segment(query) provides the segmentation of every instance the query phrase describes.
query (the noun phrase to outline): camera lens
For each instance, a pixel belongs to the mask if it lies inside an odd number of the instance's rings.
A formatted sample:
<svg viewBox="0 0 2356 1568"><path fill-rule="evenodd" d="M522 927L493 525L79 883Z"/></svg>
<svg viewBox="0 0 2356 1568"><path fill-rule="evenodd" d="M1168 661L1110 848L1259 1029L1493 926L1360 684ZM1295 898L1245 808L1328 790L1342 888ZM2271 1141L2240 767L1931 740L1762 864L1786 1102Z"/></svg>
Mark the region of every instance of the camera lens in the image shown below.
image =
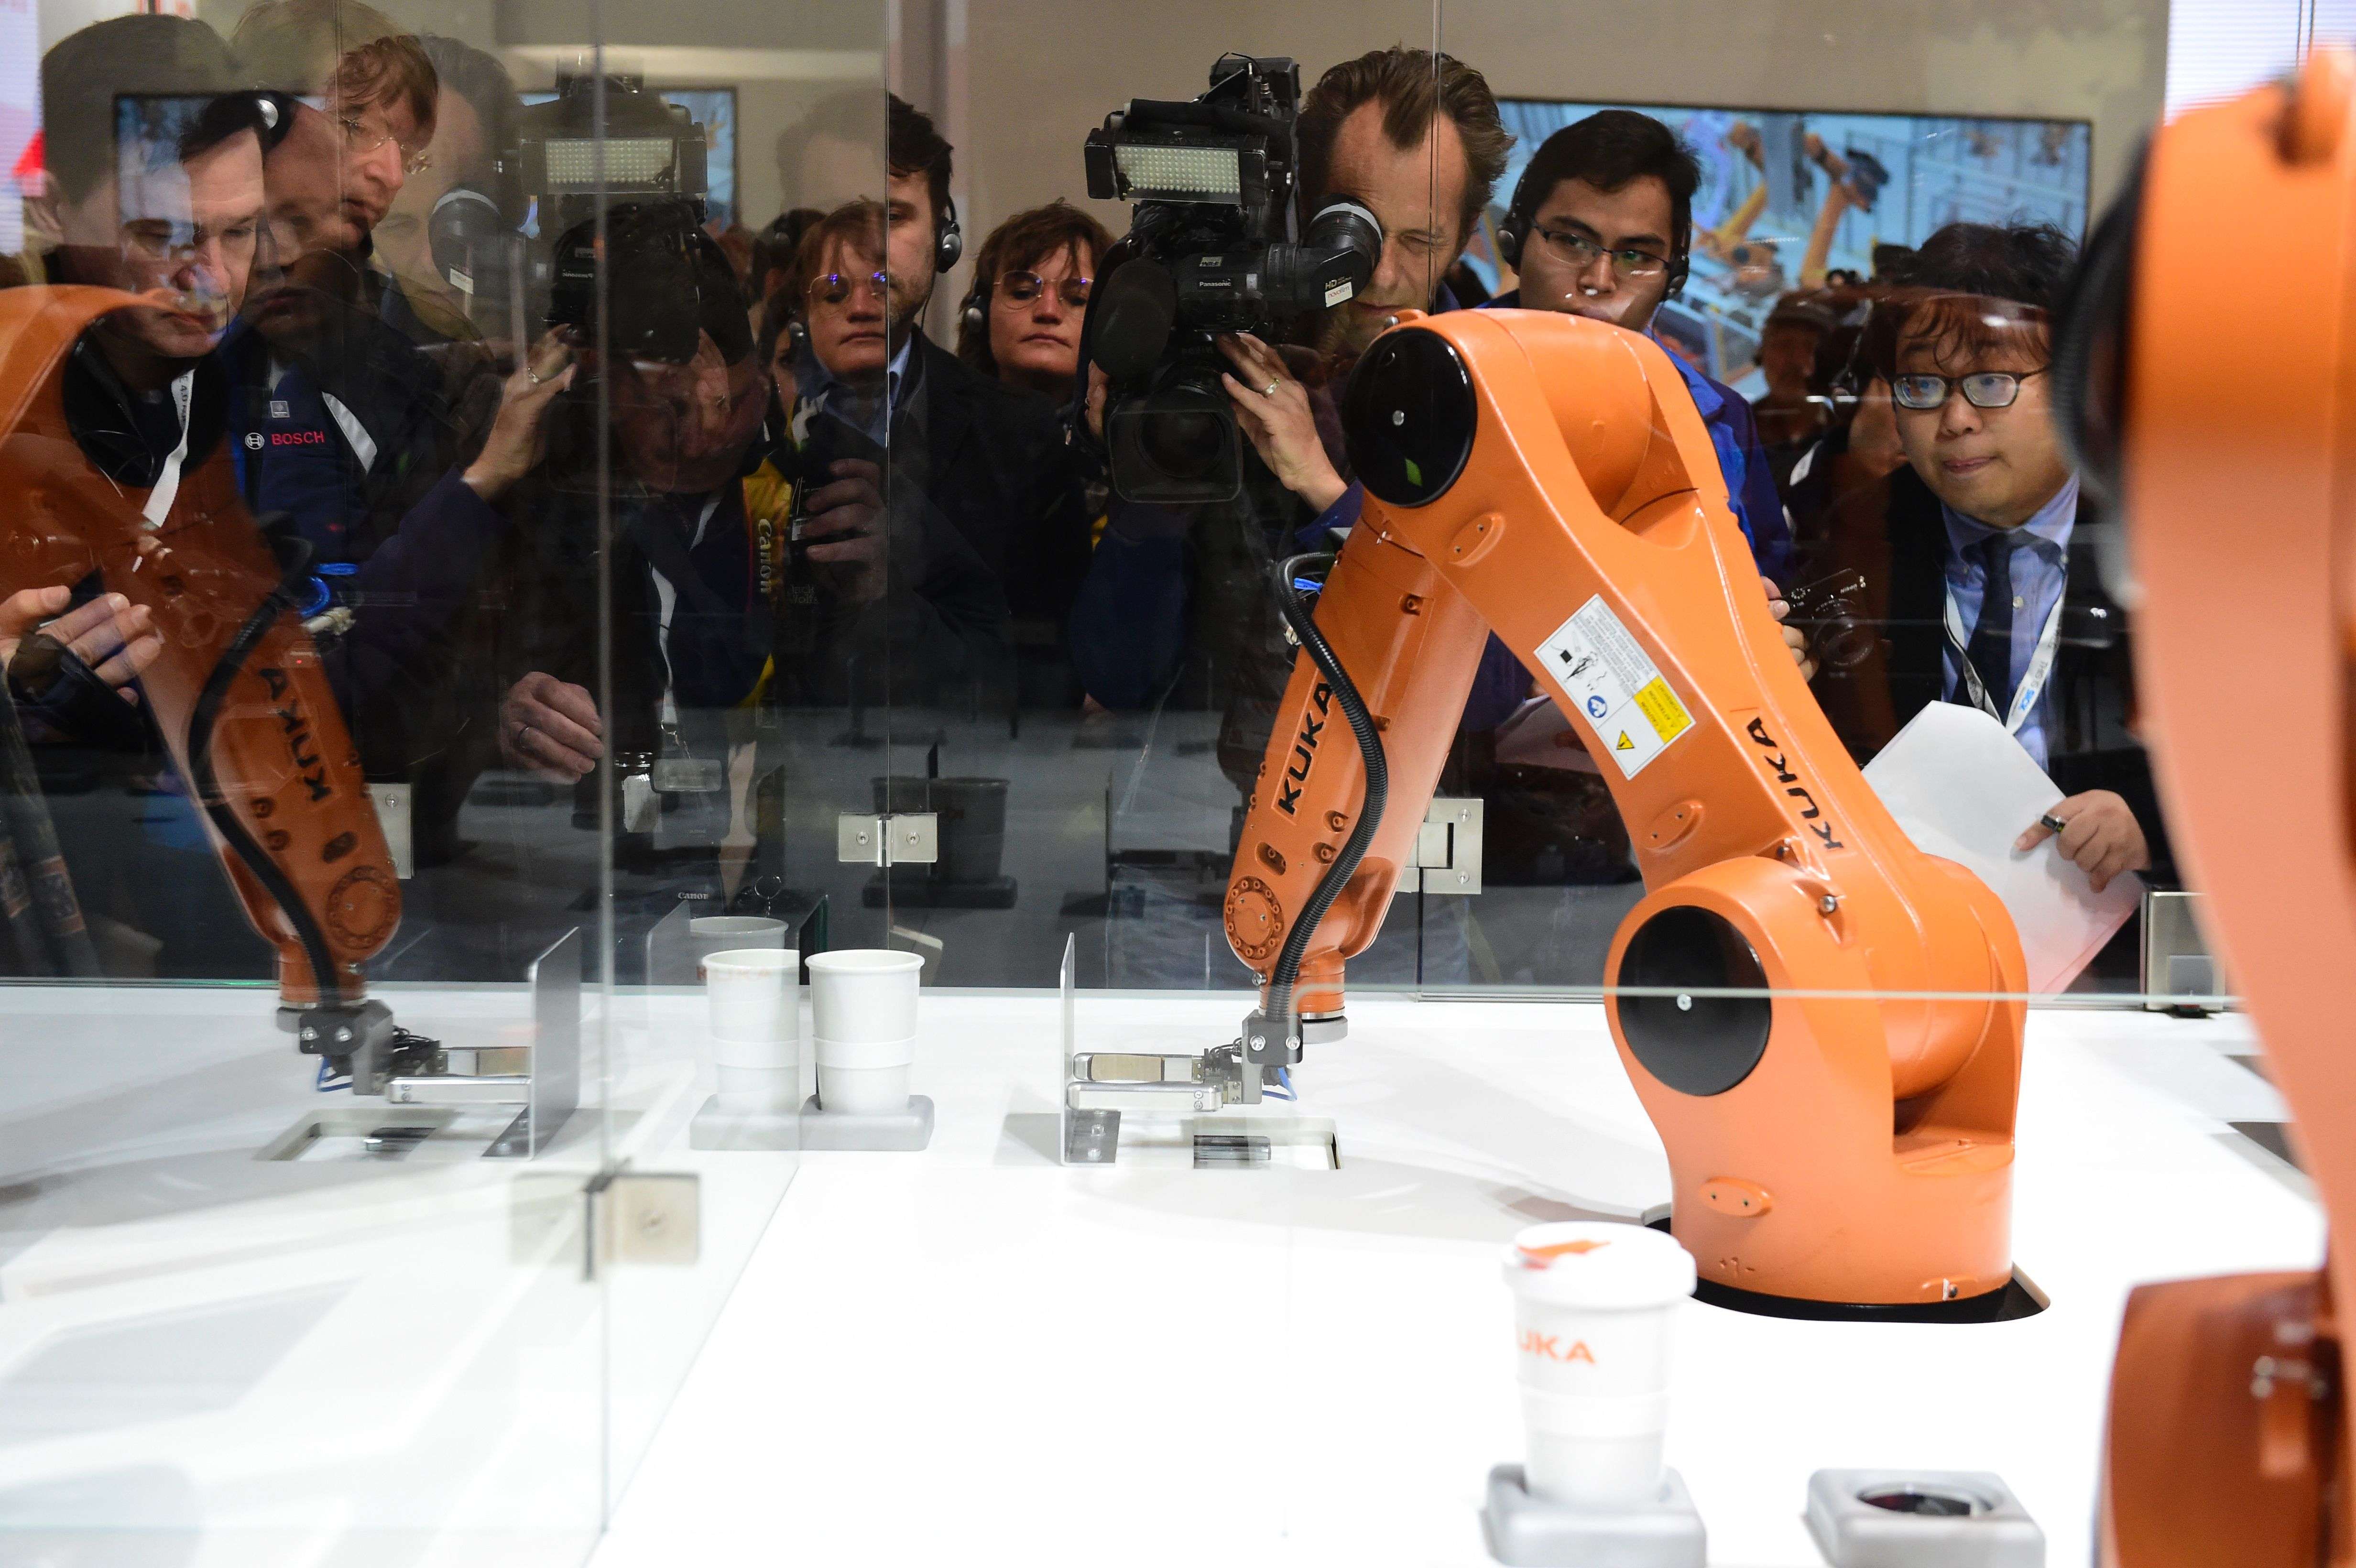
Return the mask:
<svg viewBox="0 0 2356 1568"><path fill-rule="evenodd" d="M1202 478L1213 469L1227 449L1225 424L1215 412L1183 410L1163 410L1151 412L1141 430L1141 446L1160 470L1173 477L1191 480Z"/></svg>
<svg viewBox="0 0 2356 1568"><path fill-rule="evenodd" d="M1835 668L1850 669L1864 662L1875 648L1878 639L1873 626L1845 615L1838 615L1827 621L1818 639L1822 662Z"/></svg>
<svg viewBox="0 0 2356 1568"><path fill-rule="evenodd" d="M1141 397L1124 400L1108 413L1107 425L1115 489L1127 499L1147 504L1183 504L1230 499L1241 489L1240 437L1222 394L1192 381L1182 381Z"/></svg>

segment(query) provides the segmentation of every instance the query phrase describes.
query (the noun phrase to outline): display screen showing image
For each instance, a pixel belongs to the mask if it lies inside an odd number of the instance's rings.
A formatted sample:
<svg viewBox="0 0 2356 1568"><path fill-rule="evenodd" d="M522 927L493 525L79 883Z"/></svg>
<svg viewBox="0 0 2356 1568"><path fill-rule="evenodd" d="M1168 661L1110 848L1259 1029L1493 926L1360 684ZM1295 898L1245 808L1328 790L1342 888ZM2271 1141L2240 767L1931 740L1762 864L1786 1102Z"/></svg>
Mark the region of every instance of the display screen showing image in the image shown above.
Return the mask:
<svg viewBox="0 0 2356 1568"><path fill-rule="evenodd" d="M723 88L662 88L655 90L666 102L683 108L705 133L707 148L707 221L715 233L738 222L735 189L737 163L735 89ZM519 93L519 101L527 106L550 101L556 95L546 91Z"/></svg>
<svg viewBox="0 0 2356 1568"><path fill-rule="evenodd" d="M1484 285L1501 282L1492 244L1494 228L1530 155L1553 133L1604 107L1627 107L1659 119L1686 140L1702 173L1694 202L1691 273L1680 297L1665 304L1655 321L1664 340L1747 396L1761 389L1755 362L1761 328L1778 297L1846 272L1860 282L1874 275L1876 247L1914 245L1948 222L2049 222L2082 239L2088 208L2091 125L2083 122L1505 100L1499 104L1505 128L1516 137L1511 161L1467 261Z"/></svg>

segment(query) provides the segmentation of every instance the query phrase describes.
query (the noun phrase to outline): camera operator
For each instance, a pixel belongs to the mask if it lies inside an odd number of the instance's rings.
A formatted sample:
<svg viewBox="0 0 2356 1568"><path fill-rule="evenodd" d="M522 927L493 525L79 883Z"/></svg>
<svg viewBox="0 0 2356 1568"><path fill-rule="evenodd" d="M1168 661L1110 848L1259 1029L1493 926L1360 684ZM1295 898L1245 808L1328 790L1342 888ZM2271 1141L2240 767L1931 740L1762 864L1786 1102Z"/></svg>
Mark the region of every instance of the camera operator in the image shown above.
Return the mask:
<svg viewBox="0 0 2356 1568"><path fill-rule="evenodd" d="M1258 454L1279 479L1330 527L1355 520L1356 496L1340 471L1338 431L1330 442L1320 434L1320 421L1333 431L1331 403L1349 366L1401 309L1437 311L1456 308L1443 281L1503 171L1511 143L1483 74L1451 56L1394 46L1329 69L1302 99L1299 124L1303 213L1345 197L1365 207L1381 223L1384 243L1370 283L1318 323L1315 346L1327 368L1315 400L1287 357L1252 334L1234 334L1220 345L1234 368L1225 384L1238 420Z"/></svg>
<svg viewBox="0 0 2356 1568"><path fill-rule="evenodd" d="M2086 530L2101 522L2063 452L2051 412L2051 316L2073 266L2076 247L2056 229L1953 223L1933 234L1908 262L1873 346L1876 370L1892 390L1897 434L1907 463L1891 476L1887 509L1885 680L1896 725L1934 700L1975 705L2001 721L2065 794L2045 815L2062 827L2023 823L2018 848L2031 850L2049 839L2100 889L2122 870L2170 869L2147 759L2134 733L2132 672L2124 615L2104 592Z"/></svg>
<svg viewBox="0 0 2356 1568"><path fill-rule="evenodd" d="M884 699L884 672L894 670L893 699L946 701L969 693L972 680L1003 681L1010 618L1003 586L961 532L922 490L894 482L887 511L879 489L887 465L882 411L891 392L891 295L898 285L882 270L885 214L880 204L856 201L811 225L768 313L766 353L781 367L780 402L785 435L746 488L769 494L755 509L798 524L788 543L775 699L791 706ZM787 310L798 300L803 315L791 320Z"/></svg>
<svg viewBox="0 0 2356 1568"><path fill-rule="evenodd" d="M1073 658L1092 701L1114 710L1144 707L1183 687L1190 701L1229 709L1219 747L1223 768L1248 793L1291 659L1264 586L1265 565L1280 554L1323 546L1328 529L1355 523L1362 494L1343 476L1336 400L1350 364L1399 309L1454 309L1442 279L1503 169L1510 142L1483 77L1455 58L1395 46L1331 68L1301 98L1296 126L1300 167L1297 208L1305 218L1341 197L1361 205L1381 224L1381 249L1367 282L1348 303L1317 315L1305 331L1314 346L1275 347L1255 333L1222 335L1222 390L1265 475L1246 470L1243 494L1233 505L1145 505L1116 497L1070 621ZM1108 378L1100 364L1090 366L1089 425L1101 434Z"/></svg>
<svg viewBox="0 0 2356 1568"><path fill-rule="evenodd" d="M592 697L597 650L597 501L601 487L612 491L614 673L616 749L653 754L670 709L730 708L751 692L767 649L766 613L755 601L739 475L758 438L768 389L731 267L684 203L652 203L617 208L609 217L603 252L610 287L609 357L600 359L592 320L564 320L578 362L569 369L525 374L552 390L544 456L514 448L507 464L471 465L466 486L509 515L533 518L533 528L516 529L503 576L511 596L501 630L502 662L517 670L501 702L498 744L509 764L569 783L587 776L605 752L608 724ZM602 400L610 410L611 476L599 475L597 411ZM559 240L559 252L589 248L583 232Z"/></svg>

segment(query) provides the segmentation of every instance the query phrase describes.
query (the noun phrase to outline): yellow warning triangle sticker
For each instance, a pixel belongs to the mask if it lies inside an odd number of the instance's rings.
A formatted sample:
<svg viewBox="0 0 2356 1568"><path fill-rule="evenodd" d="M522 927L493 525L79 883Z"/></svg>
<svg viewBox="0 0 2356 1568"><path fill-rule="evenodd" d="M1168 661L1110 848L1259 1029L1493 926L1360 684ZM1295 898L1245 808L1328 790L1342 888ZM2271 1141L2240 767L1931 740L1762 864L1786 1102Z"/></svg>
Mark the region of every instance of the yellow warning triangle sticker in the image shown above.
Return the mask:
<svg viewBox="0 0 2356 1568"><path fill-rule="evenodd" d="M1614 749L1618 751L1625 751L1634 749L1626 731L1620 731Z"/></svg>

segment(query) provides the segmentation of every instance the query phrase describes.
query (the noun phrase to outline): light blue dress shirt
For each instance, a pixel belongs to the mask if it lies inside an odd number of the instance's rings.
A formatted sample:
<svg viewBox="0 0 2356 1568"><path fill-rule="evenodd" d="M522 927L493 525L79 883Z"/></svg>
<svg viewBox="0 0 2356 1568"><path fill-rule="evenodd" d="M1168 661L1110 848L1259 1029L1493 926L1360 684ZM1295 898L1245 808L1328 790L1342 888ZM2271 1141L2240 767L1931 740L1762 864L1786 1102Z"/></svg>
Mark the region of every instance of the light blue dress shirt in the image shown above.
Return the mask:
<svg viewBox="0 0 2356 1568"><path fill-rule="evenodd" d="M798 396L809 408L823 411L862 432L879 446L886 445L890 413L899 408L917 335L912 330L887 367L885 399L871 401L836 377L811 354L805 351L795 367Z"/></svg>
<svg viewBox="0 0 2356 1568"><path fill-rule="evenodd" d="M2027 669L2047 620L2064 592L2067 580L2067 553L2079 498L2079 480L2075 475L2017 531L2023 537L2010 556L2009 573L2014 600L2009 674L2016 688ZM1978 619L1986 586L1986 573L1977 554L1978 544L2002 531L1965 516L1941 503L1950 549L1945 561L1946 586L1960 615L1966 642ZM2048 767L2050 724L2053 709L2053 682L2051 678L2015 734L2042 769ZM1969 703L1961 688L1961 656L1949 642L1943 649L1943 683L1948 701Z"/></svg>

